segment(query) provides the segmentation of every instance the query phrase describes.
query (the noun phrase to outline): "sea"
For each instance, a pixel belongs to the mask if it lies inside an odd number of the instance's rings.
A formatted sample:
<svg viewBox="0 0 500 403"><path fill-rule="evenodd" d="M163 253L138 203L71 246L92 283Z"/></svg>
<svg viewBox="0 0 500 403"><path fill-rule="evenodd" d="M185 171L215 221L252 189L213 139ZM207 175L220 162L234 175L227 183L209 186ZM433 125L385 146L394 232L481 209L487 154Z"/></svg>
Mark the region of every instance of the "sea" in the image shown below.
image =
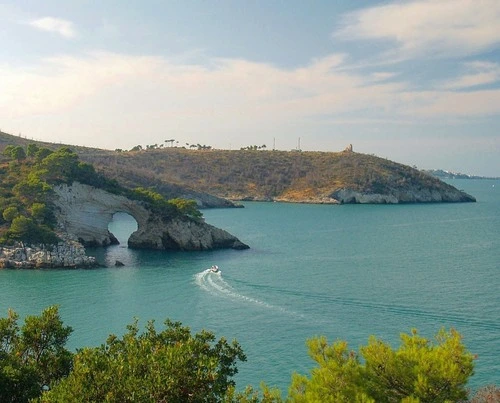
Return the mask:
<svg viewBox="0 0 500 403"><path fill-rule="evenodd" d="M459 330L467 349L476 355L475 372L468 385L473 390L489 384L500 385L500 180L461 180L448 182L477 198L477 203L383 205L321 205L256 202L243 202L244 208L203 210L206 222L229 231L251 247L243 251L177 252L129 250L126 246L127 237L136 227L135 220L121 212L114 216L109 228L123 244L106 248L88 249L108 268L72 270L0 270L0 313L4 318L11 307L22 317L39 313L46 307L57 303L64 323L75 329L67 346L72 349L103 344L109 334L123 335L136 317L141 327L153 319L160 330L166 318L180 322L195 332L205 329L214 332L217 338L235 339L241 344L248 361L239 363L235 380L238 391L250 384L258 388L262 381L280 389L285 396L293 373L307 374L316 366L307 353L306 340L323 334L331 342L344 339L355 352L373 335L397 348L402 334L414 329L431 340L441 328ZM212 265L219 265L221 275L207 270ZM114 266L117 260L123 263L123 267Z"/></svg>

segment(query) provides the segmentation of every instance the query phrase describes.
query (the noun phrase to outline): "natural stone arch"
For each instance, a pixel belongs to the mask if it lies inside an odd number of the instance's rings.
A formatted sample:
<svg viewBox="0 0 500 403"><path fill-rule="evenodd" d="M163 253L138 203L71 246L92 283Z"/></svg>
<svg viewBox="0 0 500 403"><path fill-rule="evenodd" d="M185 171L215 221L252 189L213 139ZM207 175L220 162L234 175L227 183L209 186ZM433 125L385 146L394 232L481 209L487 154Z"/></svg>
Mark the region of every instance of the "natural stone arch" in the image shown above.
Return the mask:
<svg viewBox="0 0 500 403"><path fill-rule="evenodd" d="M71 186L65 185L60 185L54 188L56 196L54 201L59 230L74 236L84 245L105 246L115 243L116 239L109 232L108 225L115 213L121 211L129 214L136 220L138 229L129 236L128 246L135 248L167 250L207 250L224 248L243 249L249 248L237 238L226 231L212 226L201 220L194 219L181 215L167 216L160 212L155 212L142 203L119 195L112 194L104 190L74 182Z"/></svg>
<svg viewBox="0 0 500 403"><path fill-rule="evenodd" d="M55 188L58 197L55 202L57 210L58 221L64 231L73 234L85 245L104 246L117 243L117 239L110 233L108 226L114 214L121 212L127 213L135 219L138 229L134 232L146 230L150 212L139 203L123 196L117 195L86 185L75 182L72 186L62 185Z"/></svg>
<svg viewBox="0 0 500 403"><path fill-rule="evenodd" d="M136 219L131 215L124 211L116 211L112 216L111 220L108 224L108 230L113 238L116 240L115 244L123 244L127 245L130 237L138 228L138 224ZM129 226L134 227L129 229Z"/></svg>

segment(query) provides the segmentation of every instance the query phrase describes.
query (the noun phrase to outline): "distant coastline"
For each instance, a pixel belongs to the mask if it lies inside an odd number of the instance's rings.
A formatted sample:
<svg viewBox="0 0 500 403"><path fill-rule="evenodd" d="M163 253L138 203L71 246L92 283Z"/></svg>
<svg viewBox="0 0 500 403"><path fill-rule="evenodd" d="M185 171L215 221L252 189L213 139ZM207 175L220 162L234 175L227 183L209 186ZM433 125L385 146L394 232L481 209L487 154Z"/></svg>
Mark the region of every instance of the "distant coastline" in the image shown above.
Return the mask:
<svg viewBox="0 0 500 403"><path fill-rule="evenodd" d="M423 171L434 176L440 179L470 179L491 180L499 180L500 177L492 177L472 175L461 173L450 171L439 169L432 169Z"/></svg>

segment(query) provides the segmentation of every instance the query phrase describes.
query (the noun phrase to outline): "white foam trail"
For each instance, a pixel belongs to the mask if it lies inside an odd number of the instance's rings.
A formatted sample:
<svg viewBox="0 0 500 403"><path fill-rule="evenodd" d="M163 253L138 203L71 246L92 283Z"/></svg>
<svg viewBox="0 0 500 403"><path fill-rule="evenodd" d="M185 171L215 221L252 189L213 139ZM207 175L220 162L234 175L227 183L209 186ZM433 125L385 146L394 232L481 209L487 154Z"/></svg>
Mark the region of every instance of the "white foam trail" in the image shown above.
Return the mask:
<svg viewBox="0 0 500 403"><path fill-rule="evenodd" d="M195 275L195 281L199 287L213 295L214 295L230 299L234 301L241 301L263 307L268 309L277 310L292 316L304 316L293 312L291 312L284 308L272 305L266 302L244 295L239 293L223 279L221 273L213 273L208 269Z"/></svg>

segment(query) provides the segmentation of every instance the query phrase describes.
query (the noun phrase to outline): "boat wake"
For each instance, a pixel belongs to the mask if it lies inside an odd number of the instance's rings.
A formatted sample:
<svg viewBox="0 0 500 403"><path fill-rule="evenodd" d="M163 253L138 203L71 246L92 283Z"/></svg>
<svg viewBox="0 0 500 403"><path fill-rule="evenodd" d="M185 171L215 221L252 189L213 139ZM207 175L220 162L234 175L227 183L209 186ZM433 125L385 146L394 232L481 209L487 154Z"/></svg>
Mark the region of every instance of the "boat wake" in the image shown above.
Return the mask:
<svg viewBox="0 0 500 403"><path fill-rule="evenodd" d="M224 280L220 272L216 273L209 269L207 269L195 275L195 281L198 286L205 291L213 295L229 299L233 301L239 301L259 306L263 308L274 310L293 316L303 316L279 306L273 305L261 300L240 293Z"/></svg>
<svg viewBox="0 0 500 403"><path fill-rule="evenodd" d="M417 307L375 302L371 301L344 297L337 297L332 295L326 294L306 292L295 290L290 290L277 287L262 285L253 285L254 287L267 290L272 293L287 295L291 297L314 301L314 303L323 303L329 306L336 305L348 306L396 315L421 318L437 321L441 323L453 323L454 326L463 325L490 330L500 330L500 323L497 321L490 321L450 312L443 311L443 312L428 311ZM238 280L234 281L244 284L248 282Z"/></svg>
<svg viewBox="0 0 500 403"><path fill-rule="evenodd" d="M394 315L419 318L437 321L441 323L451 323L455 326L462 325L490 330L500 330L500 323L472 317L454 312L438 311L428 311L418 307L384 303L345 297L338 297L328 294L306 292L297 290L291 290L265 285L259 285L240 280L233 279L235 283L266 291L269 295L276 294L287 295L291 298L298 298L302 300L302 305L310 305L304 301L311 300L316 304L321 303L331 306L348 306L360 309L368 309L375 312L383 312ZM280 311L294 317L309 318L311 314L293 312L279 306L273 305L258 299L241 294L223 279L220 273L213 273L208 269L195 275L196 282L200 288L214 295L237 301L249 303L269 309ZM315 322L322 321L316 317Z"/></svg>

